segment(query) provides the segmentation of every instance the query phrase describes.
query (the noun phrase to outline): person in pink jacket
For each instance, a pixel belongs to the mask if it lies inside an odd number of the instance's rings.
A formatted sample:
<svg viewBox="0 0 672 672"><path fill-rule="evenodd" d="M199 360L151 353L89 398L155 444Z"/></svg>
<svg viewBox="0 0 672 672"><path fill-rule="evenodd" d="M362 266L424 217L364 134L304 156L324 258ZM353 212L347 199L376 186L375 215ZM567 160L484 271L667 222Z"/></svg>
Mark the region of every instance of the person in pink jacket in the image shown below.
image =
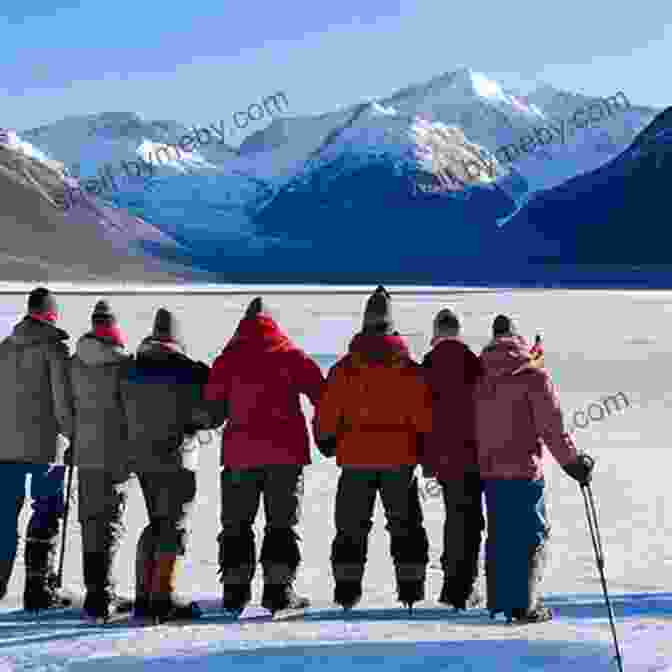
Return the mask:
<svg viewBox="0 0 672 672"><path fill-rule="evenodd" d="M547 554L547 542L550 530L545 511L542 451L545 444L567 474L582 484L590 483L593 461L586 455L578 453L573 438L566 430L557 392L549 373L539 362L527 341L516 333L515 325L507 316L499 315L493 323L493 339L480 354L484 373L476 389L476 429L479 467L485 488L487 515L486 569L488 608L492 617L499 612L520 622L536 622L550 620L551 612L541 604L539 587Z"/></svg>

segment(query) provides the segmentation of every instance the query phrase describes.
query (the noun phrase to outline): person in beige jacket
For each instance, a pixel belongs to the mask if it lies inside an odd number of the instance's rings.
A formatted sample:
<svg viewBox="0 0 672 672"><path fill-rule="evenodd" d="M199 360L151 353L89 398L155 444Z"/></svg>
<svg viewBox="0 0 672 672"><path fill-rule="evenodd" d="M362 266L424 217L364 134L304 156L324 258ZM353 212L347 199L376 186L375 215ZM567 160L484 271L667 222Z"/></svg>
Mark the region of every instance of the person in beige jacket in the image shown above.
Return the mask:
<svg viewBox="0 0 672 672"><path fill-rule="evenodd" d="M68 372L68 334L56 326L58 308L55 298L46 288L38 287L29 294L27 314L14 328L11 334L0 343L0 426L4 435L0 447L0 473L3 479L0 494L0 598L6 594L15 559L18 539L18 518L24 502L27 475L31 474L32 515L27 528L24 558L26 574L23 598L24 608L30 612L63 605L63 597L56 588L56 568L58 533L64 509L63 485L65 468L62 463L64 442L59 440L59 434L72 437L72 398Z"/></svg>

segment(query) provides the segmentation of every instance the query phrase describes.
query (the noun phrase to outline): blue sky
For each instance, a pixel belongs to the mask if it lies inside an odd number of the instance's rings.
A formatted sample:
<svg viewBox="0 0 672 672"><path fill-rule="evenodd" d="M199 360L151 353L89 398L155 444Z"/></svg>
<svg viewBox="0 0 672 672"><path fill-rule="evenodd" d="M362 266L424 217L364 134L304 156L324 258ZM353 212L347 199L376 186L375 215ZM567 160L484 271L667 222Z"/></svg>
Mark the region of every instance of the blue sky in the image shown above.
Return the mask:
<svg viewBox="0 0 672 672"><path fill-rule="evenodd" d="M537 81L600 97L622 90L633 103L663 107L672 104L672 4L667 0L648 0L645 5L611 0L566 0L562 3L519 0L512 2L439 2L435 0L376 0L223 2L219 0L172 1L168 0L7 0L0 22L0 125L20 130L56 120L69 114L132 110L147 118L173 119L187 123L207 123L224 118L273 92L284 91L289 99L291 115L325 112L370 98L386 96L397 89L464 66L490 74L506 86L527 88Z"/></svg>

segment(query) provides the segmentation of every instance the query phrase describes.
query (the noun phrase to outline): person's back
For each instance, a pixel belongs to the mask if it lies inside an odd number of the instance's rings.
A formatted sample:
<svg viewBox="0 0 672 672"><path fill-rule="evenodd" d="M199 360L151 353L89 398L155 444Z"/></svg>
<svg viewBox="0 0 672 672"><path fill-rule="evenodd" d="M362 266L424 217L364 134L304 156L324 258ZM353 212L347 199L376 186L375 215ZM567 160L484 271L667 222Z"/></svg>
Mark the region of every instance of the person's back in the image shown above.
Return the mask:
<svg viewBox="0 0 672 672"><path fill-rule="evenodd" d="M23 600L24 608L29 611L37 611L62 604L62 597L56 589L55 553L60 519L64 513L63 483L65 468L61 463L64 457L64 441L59 439L59 434L72 437L72 398L68 372L68 334L57 327L58 309L54 296L46 288L38 287L29 294L27 315L0 344L0 425L4 434L0 451L0 476L3 486L0 490L0 508L5 512L0 537L0 599L5 595L16 555L18 518L24 500L27 474L32 475L30 488L33 513L27 528L24 555L26 578Z"/></svg>
<svg viewBox="0 0 672 672"><path fill-rule="evenodd" d="M566 473L584 486L591 480L592 459L578 453L572 436L566 431L557 392L547 370L543 368L543 352L532 352L526 340L519 336L511 319L500 314L493 323L493 340L484 349L481 356L484 372L476 393L477 437L481 475L484 480L487 509L486 573L489 610L492 616L501 611L522 622L537 622L551 619L551 611L542 605L540 587L545 565L550 527L546 516L542 453L544 443Z"/></svg>
<svg viewBox="0 0 672 672"><path fill-rule="evenodd" d="M79 468L117 469L124 463L127 434L126 418L120 395L120 382L126 368L133 361L133 356L125 350L124 344L104 334L101 328L94 323L94 328L79 339L70 366L75 416L75 463ZM96 308L104 304L99 302Z"/></svg>
<svg viewBox="0 0 672 672"><path fill-rule="evenodd" d="M0 459L45 464L59 460L57 436L61 433L70 436L72 429L72 407L67 375L68 346L64 342L70 338L65 331L46 321L33 318L29 315L14 327L13 333L0 344L0 373L2 401L0 405L0 424L3 429L3 439L0 451Z"/></svg>
<svg viewBox="0 0 672 672"><path fill-rule="evenodd" d="M287 337L260 296L250 302L232 338L214 363L205 397L215 415L219 404L225 405L229 419L222 435L221 474L221 532L218 537L220 571L223 588L222 606L233 614L239 614L251 598L251 583L256 564L256 550L253 526L263 492L266 526L260 558L264 574L263 606L273 612L290 607L309 606L309 600L296 594L293 585L302 558L296 528L300 521L303 490L303 468L310 463L308 427L300 403L300 394L306 395L314 406L319 402L324 379L319 366Z"/></svg>
<svg viewBox="0 0 672 672"><path fill-rule="evenodd" d="M475 420L475 388L482 373L480 360L460 338L460 320L450 309L443 309L436 316L433 325L432 349L425 357L422 364L425 378L432 392L434 420L432 430L425 438L422 459L425 476L435 476L440 483L445 512L443 531L443 550L441 558L444 580L439 601L460 610L479 605L480 595L476 583L482 532L485 526L482 508L482 484L478 468Z"/></svg>
<svg viewBox="0 0 672 672"><path fill-rule="evenodd" d="M186 553L190 518L196 498L196 461L190 462L184 439L211 425L203 415L203 392L210 370L206 364L193 361L186 355L177 320L170 311L160 308L156 314L152 334L143 340L137 351L135 361L127 367L120 383L121 396L128 425L129 467L137 473L146 504L149 521L138 542L136 558L136 584L135 615L161 621L184 617L193 618L201 615L197 603L179 598L175 592L177 575L181 560Z"/></svg>
<svg viewBox="0 0 672 672"><path fill-rule="evenodd" d="M335 454L337 463L342 469L338 484L335 509L336 535L332 544L332 567L335 580L334 601L348 610L358 603L362 594L362 581L376 495L380 492L386 514L391 541L391 553L395 567L398 600L409 607L424 597L428 544L420 505L417 480L413 475L423 434L432 430L431 396L419 366L411 357L404 339L395 331L391 313L391 296L380 285L366 302L362 331L352 338L348 353L331 368L318 410L318 446L326 457Z"/></svg>
<svg viewBox="0 0 672 672"><path fill-rule="evenodd" d="M222 465L234 468L257 467L278 464L297 464L306 465L310 463L310 445L305 416L300 403L300 394L306 394L314 406L318 402L324 380L318 365L290 340L271 316L261 312L262 306L260 302L258 312L251 308L240 323L234 336L214 362L210 379L205 392L205 399L210 402L226 400L228 408L228 421L222 436Z"/></svg>

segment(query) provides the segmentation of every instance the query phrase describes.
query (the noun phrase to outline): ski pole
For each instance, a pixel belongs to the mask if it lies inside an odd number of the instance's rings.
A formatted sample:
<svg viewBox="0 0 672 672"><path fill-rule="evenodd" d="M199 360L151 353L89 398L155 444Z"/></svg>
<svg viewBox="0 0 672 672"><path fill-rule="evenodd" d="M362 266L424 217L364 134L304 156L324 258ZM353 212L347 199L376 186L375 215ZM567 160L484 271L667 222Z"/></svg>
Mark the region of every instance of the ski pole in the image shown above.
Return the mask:
<svg viewBox="0 0 672 672"><path fill-rule="evenodd" d="M71 464L68 468L68 473L66 491L66 497L64 505L63 523L62 528L59 564L57 578L57 587L62 588L63 584L64 560L66 545L67 526L68 522L71 495L74 469L74 464Z"/></svg>
<svg viewBox="0 0 672 672"><path fill-rule="evenodd" d="M615 658L618 666L619 672L623 672L623 664L618 640L614 620L614 616L612 607L608 592L607 584L604 569L604 557L600 533L597 518L595 502L590 484L581 484L581 491L583 495L589 529L594 550L595 556L608 613L616 654Z"/></svg>

